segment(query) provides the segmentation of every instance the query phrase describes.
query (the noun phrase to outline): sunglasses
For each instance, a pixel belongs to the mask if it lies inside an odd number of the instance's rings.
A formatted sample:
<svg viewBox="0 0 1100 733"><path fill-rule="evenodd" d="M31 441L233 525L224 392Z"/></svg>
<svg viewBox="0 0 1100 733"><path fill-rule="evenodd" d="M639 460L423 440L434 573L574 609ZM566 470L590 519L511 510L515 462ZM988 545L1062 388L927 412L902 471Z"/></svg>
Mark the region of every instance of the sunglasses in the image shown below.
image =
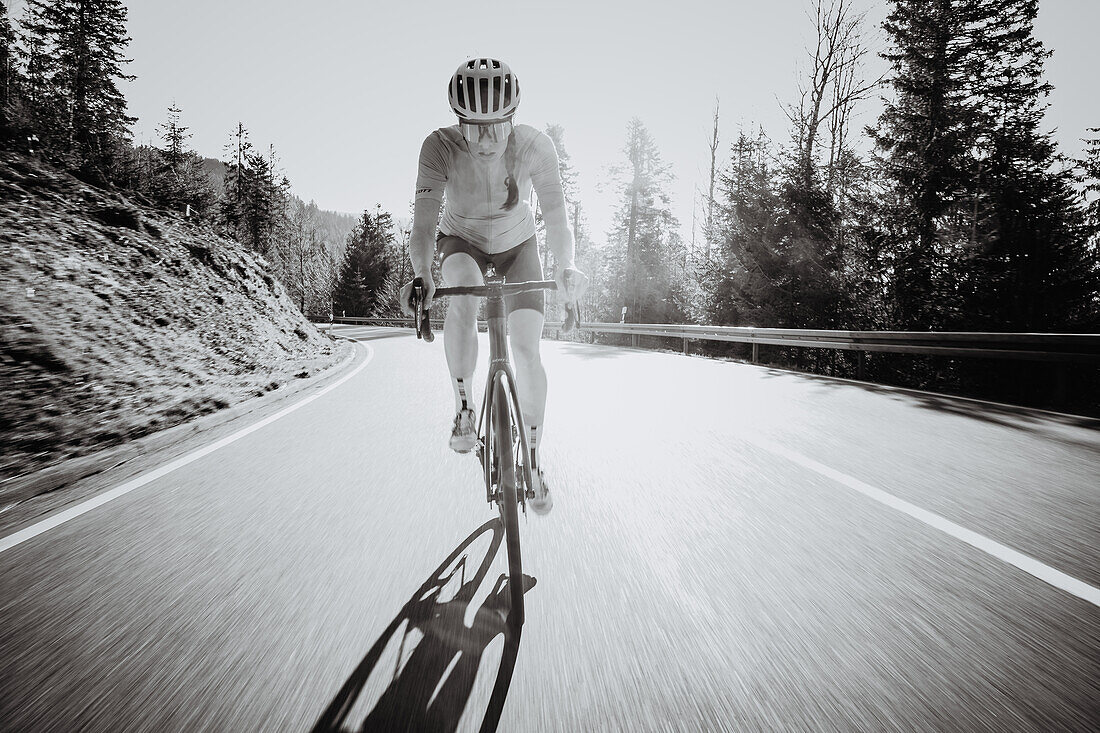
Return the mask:
<svg viewBox="0 0 1100 733"><path fill-rule="evenodd" d="M463 122L458 123L463 136L469 143L476 144L485 141L492 143L498 143L506 139L513 129L513 124L511 121L484 123L479 124Z"/></svg>

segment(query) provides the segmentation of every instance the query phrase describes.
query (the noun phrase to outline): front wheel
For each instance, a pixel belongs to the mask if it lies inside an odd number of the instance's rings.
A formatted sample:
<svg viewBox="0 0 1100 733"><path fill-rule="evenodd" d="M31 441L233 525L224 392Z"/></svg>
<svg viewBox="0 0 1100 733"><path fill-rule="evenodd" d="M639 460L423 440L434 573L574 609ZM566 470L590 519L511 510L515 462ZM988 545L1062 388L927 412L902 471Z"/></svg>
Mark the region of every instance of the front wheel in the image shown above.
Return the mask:
<svg viewBox="0 0 1100 733"><path fill-rule="evenodd" d="M491 432L494 455L499 467L497 501L505 531L509 576L509 591L511 602L509 621L516 628L522 627L524 619L523 597L524 592L519 533L519 529L516 464L513 456L511 400L503 381L503 374L494 379Z"/></svg>

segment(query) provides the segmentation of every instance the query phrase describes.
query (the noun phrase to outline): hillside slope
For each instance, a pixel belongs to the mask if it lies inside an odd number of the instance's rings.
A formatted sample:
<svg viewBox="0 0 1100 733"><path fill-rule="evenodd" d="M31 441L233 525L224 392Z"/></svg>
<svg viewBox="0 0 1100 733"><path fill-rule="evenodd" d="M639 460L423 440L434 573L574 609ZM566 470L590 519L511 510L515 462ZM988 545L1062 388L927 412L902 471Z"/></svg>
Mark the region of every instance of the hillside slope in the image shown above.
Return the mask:
<svg viewBox="0 0 1100 733"><path fill-rule="evenodd" d="M30 158L0 152L0 434L0 508L4 503L3 482L52 464L175 425L268 392L293 379L310 376L341 361L351 346L331 339L306 320L267 271L265 261L204 226L192 224L176 214L138 206L123 193L99 190Z"/></svg>

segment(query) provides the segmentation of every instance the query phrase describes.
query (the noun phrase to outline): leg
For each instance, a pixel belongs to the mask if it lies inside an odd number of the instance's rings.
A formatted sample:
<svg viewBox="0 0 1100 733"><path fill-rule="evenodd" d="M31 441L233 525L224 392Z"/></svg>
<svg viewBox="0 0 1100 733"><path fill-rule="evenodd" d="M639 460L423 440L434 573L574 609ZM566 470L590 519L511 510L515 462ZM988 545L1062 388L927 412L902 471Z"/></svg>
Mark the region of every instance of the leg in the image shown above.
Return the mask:
<svg viewBox="0 0 1100 733"><path fill-rule="evenodd" d="M515 363L518 395L531 450L531 468L537 468L537 451L543 427L547 382L539 350L545 311L545 296L541 290L506 297L511 352ZM515 282L543 280L536 237L532 237L509 252L513 255L508 258L502 268L509 282Z"/></svg>
<svg viewBox="0 0 1100 733"><path fill-rule="evenodd" d="M542 435L547 387L547 381L539 350L544 318L542 311L531 308L519 308L509 314L509 341L515 364L517 390L525 425L528 432L529 458L533 493L529 498L528 505L536 514L545 515L552 509L553 501L549 486L543 473L538 455L539 441Z"/></svg>
<svg viewBox="0 0 1100 733"><path fill-rule="evenodd" d="M538 441L542 436L547 388L547 380L540 353L540 342L543 328L544 316L541 311L530 308L519 308L508 315L509 341L515 365L518 396L532 451L532 468L537 467L537 453Z"/></svg>
<svg viewBox="0 0 1100 733"><path fill-rule="evenodd" d="M466 407L471 409L474 404L472 390L472 379L477 360L478 350L476 318L480 299L473 296L455 296L450 298L444 326L444 347L455 398L456 412L463 408L463 396L467 403ZM483 279L480 268L469 254L456 252L444 258L442 265L443 277L448 286L482 285Z"/></svg>

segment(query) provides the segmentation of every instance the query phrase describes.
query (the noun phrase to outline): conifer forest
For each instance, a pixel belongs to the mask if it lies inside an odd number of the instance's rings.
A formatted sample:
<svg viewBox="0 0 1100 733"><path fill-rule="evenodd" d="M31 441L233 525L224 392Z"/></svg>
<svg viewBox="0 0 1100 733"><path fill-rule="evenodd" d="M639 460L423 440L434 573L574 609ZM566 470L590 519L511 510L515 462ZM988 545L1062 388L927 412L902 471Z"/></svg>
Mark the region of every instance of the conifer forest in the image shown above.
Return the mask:
<svg viewBox="0 0 1100 733"><path fill-rule="evenodd" d="M1100 332L1100 128L1085 129L1086 154L1077 160L1061 152L1043 120L1051 87L1044 77L1044 62L1053 54L1034 35L1039 0L892 0L881 30L887 74L870 79L866 22L843 0L809 2L810 64L790 90L775 90L785 102L787 129L743 126L733 140L720 138L719 123L730 101L715 102L710 149L699 150L709 175L696 186L698 222L687 239L668 192L672 172L643 118L626 119L619 166L607 175L619 201L610 232L590 232L566 142L570 132L553 123L544 128L556 145L580 266L592 279L582 312L586 321L855 330L1094 333ZM409 277L407 212L388 212L368 202L357 217L326 212L294 195L274 145L252 142L245 120L226 132L226 144L216 161L190 148L187 110L172 106L164 112L157 145L134 144L127 106L127 11L123 0L26 0L20 17L0 16L0 144L9 151L36 156L95 185L131 190L145 202L202 220L261 255L307 316L397 316L397 289ZM868 380L1001 399L1024 399L1041 385L1096 403L1095 369L1054 375L1055 366L891 355L868 360ZM854 358L843 352L775 347L764 355L770 363L844 377L855 375ZM743 344L708 344L698 350L714 356L744 357ZM876 120L860 127L854 112L873 99L883 100Z"/></svg>

